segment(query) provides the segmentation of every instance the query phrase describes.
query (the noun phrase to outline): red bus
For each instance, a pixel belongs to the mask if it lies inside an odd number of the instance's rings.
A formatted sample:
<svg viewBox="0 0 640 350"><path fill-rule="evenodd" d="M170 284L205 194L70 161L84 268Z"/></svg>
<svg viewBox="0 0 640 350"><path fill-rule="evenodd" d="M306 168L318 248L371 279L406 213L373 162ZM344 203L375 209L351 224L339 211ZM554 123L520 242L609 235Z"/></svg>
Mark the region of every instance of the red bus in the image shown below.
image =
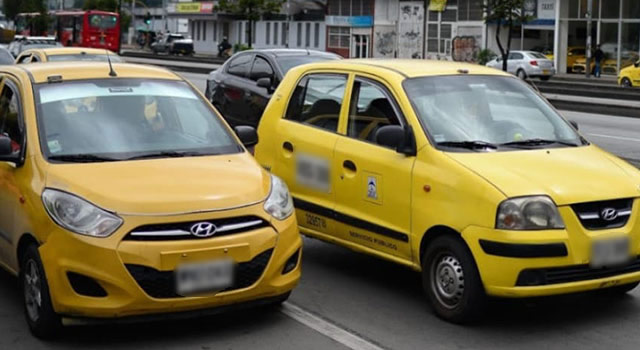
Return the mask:
<svg viewBox="0 0 640 350"><path fill-rule="evenodd" d="M98 48L105 48L117 52L119 51L120 40L120 21L118 13L95 10L83 11L84 10L70 11L51 11L52 22L47 33L35 33L32 23L32 19L38 15L38 13L24 13L18 14L16 21L16 34L29 35L48 35L55 36L60 43L64 46L72 46Z"/></svg>

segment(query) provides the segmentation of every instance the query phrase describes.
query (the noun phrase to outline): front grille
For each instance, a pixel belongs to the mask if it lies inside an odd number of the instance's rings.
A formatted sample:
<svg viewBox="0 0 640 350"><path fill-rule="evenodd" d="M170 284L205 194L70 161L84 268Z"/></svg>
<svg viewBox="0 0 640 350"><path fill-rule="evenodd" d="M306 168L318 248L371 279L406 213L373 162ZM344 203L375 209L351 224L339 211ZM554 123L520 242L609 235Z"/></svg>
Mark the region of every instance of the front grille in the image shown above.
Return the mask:
<svg viewBox="0 0 640 350"><path fill-rule="evenodd" d="M623 266L608 268L591 268L588 264L554 268L530 269L526 269L520 272L516 285L519 286L529 286L544 285L582 281L604 278L618 275L640 271L640 257L637 257L628 264Z"/></svg>
<svg viewBox="0 0 640 350"><path fill-rule="evenodd" d="M612 200L574 204L571 206L584 227L590 230L606 229L622 227L626 224L631 214L633 202L633 199L619 199L615 200ZM616 214L614 218L609 217L609 220L606 219L605 210L614 210Z"/></svg>
<svg viewBox="0 0 640 350"><path fill-rule="evenodd" d="M184 296L176 294L176 288L175 275L174 271L159 271L153 268L147 266L131 264L125 264L126 267L131 275L145 292L149 296L160 299L175 298L181 298ZM259 254L250 261L236 264L234 274L234 282L232 286L218 292L223 292L246 288L252 285L258 281L262 275L272 255L273 249L269 249Z"/></svg>
<svg viewBox="0 0 640 350"><path fill-rule="evenodd" d="M131 231L123 240L150 241L183 240L194 239L203 239L203 237L197 237L190 232L193 225L201 223L210 223L216 226L215 231L209 238L249 231L269 226L268 221L256 216L243 216L240 217L184 222L146 225L138 227Z"/></svg>

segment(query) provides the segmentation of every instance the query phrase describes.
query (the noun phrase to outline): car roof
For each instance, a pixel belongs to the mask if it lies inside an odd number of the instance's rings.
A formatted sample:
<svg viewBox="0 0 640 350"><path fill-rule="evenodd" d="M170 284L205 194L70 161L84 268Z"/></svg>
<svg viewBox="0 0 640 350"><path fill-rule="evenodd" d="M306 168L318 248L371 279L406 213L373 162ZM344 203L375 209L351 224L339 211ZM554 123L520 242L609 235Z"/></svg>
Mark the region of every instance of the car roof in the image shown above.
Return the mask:
<svg viewBox="0 0 640 350"><path fill-rule="evenodd" d="M112 65L118 77L109 77L109 66L107 62L100 63L94 62L70 61L68 62L57 62L37 63L4 67L2 69L8 71L19 71L26 72L33 83L43 83L47 82L49 77L54 76L60 76L62 81L94 79L135 78L181 80L183 79L167 69L152 66L122 63L113 63Z"/></svg>
<svg viewBox="0 0 640 350"><path fill-rule="evenodd" d="M275 57L290 56L301 56L305 55L324 56L332 57L339 56L333 53L314 50L298 49L254 49L252 50L244 51L242 52L255 53L261 53Z"/></svg>
<svg viewBox="0 0 640 350"><path fill-rule="evenodd" d="M44 48L30 49L22 52L35 52L35 51L46 54L47 56L64 55L80 54L97 55L104 55L108 50L104 49L91 48L71 47L53 47L49 48ZM109 50L110 55L117 56L117 54Z"/></svg>
<svg viewBox="0 0 640 350"><path fill-rule="evenodd" d="M389 73L394 73L405 78L410 78L426 76L436 76L466 74L479 75L488 75L511 76L508 74L496 69L474 64L440 60L395 59L347 59L343 60L333 60L317 62L303 65L302 67L327 70L335 69L356 70L364 71L368 73L377 73L372 70L385 71Z"/></svg>

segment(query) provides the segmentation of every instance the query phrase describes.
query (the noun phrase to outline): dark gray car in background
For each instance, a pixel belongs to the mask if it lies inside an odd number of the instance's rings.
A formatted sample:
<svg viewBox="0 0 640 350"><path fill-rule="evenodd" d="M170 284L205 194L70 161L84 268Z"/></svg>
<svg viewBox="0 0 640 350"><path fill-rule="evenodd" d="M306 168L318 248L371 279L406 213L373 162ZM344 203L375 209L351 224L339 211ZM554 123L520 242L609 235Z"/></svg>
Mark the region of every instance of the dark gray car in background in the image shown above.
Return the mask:
<svg viewBox="0 0 640 350"><path fill-rule="evenodd" d="M288 70L296 66L317 61L341 59L341 57L333 53L296 49L264 49L243 51L234 55L219 68L208 75L205 95L232 126L243 125L257 126L265 108L274 91Z"/></svg>

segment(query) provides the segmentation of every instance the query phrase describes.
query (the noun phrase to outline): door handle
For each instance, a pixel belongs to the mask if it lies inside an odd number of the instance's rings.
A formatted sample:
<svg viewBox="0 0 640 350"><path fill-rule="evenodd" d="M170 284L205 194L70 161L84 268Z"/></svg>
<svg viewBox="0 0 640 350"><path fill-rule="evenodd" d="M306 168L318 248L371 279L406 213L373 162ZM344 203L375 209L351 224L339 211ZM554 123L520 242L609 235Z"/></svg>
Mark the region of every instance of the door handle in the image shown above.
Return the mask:
<svg viewBox="0 0 640 350"><path fill-rule="evenodd" d="M283 144L283 149L289 152L293 152L294 151L294 147L293 146L289 141L285 141Z"/></svg>
<svg viewBox="0 0 640 350"><path fill-rule="evenodd" d="M357 167L356 167L355 163L354 163L350 160L345 160L343 163L343 167L348 170L352 172L356 172L357 171Z"/></svg>

